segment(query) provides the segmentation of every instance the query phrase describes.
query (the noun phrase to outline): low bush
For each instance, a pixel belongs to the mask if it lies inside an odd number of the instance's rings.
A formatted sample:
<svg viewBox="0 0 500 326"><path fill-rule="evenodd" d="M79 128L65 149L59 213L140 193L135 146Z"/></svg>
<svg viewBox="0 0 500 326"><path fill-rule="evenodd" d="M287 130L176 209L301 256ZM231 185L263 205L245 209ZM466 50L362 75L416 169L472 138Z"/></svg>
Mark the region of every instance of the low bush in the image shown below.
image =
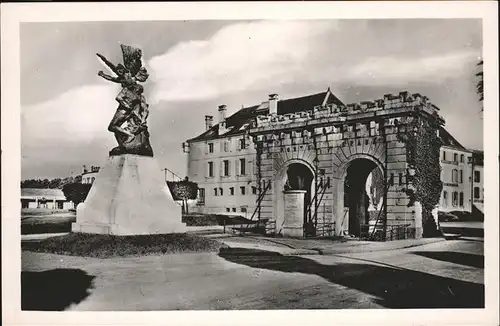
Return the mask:
<svg viewBox="0 0 500 326"><path fill-rule="evenodd" d="M104 258L134 256L188 252L218 252L220 248L227 247L216 240L183 233L177 234L142 235L132 236L120 236L74 233L70 234L46 239L40 241L26 242L22 242L22 250L35 252L39 252L65 255Z"/></svg>
<svg viewBox="0 0 500 326"><path fill-rule="evenodd" d="M220 225L218 226L227 225L234 225L250 223L256 222L238 215L209 214L200 214L192 213L190 214L183 214L182 218L182 222L189 226L211 226Z"/></svg>

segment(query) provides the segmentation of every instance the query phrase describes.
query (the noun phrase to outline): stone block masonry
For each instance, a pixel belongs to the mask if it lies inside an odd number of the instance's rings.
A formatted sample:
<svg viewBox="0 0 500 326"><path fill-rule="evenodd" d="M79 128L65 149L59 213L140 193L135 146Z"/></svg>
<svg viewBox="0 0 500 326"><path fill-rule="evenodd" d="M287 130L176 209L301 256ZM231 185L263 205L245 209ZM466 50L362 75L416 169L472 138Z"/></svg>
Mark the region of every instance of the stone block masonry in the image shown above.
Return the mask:
<svg viewBox="0 0 500 326"><path fill-rule="evenodd" d="M406 176L408 166L407 161L405 144L397 140L397 133L403 125L404 118L414 113L416 108L420 108L420 115L433 114L438 109L421 95L402 92L395 95L388 94L376 101L351 104L344 107L333 105L318 106L297 114L278 116L264 115L256 117L256 125L249 131L255 144L262 143L261 164L261 177L273 181L273 188L264 195L265 208L262 212L261 218L279 221L284 221L284 214L287 210L283 187L290 164L297 163L303 165L312 172L314 177L310 188L303 197L312 201L304 204L311 210L310 215L323 222L335 223L335 233L339 235L349 232L349 224L342 220L346 214L344 199L344 181L347 175L347 168L358 160L365 160L367 165L381 170L386 179L387 191L384 196L384 227L403 224L415 225L415 207L408 207L409 199L403 189L408 186ZM331 183L327 189L321 191L320 182L325 183L328 177ZM280 223L276 223L278 228L277 233L281 232ZM368 173L361 170L357 173ZM319 196L321 201L318 205Z"/></svg>

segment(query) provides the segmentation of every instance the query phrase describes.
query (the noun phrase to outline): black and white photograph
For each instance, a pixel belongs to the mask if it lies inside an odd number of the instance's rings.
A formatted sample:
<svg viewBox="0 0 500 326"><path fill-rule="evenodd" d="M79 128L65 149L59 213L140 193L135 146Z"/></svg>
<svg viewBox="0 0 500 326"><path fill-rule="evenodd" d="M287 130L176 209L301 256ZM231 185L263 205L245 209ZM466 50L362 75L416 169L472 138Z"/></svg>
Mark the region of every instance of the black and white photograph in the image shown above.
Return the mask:
<svg viewBox="0 0 500 326"><path fill-rule="evenodd" d="M2 101L2 167L2 193L9 187L8 207L2 204L2 244L9 242L14 271L3 272L3 282L17 283L12 308L20 314L42 312L207 312L244 313L259 324L267 311L281 312L283 322L302 312L331 314L301 322L332 324L337 312L350 312L336 322L385 323L382 315L370 319L370 313L406 311L406 319L389 319L394 324L498 324L498 48L496 3L463 3L463 10L434 2L393 4L395 12L374 13L374 3L357 3L366 14L357 16L354 4L260 4L220 4L220 11L208 3L174 4L117 4L82 4L79 18L77 7L65 6L70 15L63 20L56 4L25 9L27 19L21 19L22 7L2 6L2 93L9 97ZM17 26L14 35L5 33L4 25ZM10 324L29 321L12 314ZM64 323L79 322L75 314Z"/></svg>

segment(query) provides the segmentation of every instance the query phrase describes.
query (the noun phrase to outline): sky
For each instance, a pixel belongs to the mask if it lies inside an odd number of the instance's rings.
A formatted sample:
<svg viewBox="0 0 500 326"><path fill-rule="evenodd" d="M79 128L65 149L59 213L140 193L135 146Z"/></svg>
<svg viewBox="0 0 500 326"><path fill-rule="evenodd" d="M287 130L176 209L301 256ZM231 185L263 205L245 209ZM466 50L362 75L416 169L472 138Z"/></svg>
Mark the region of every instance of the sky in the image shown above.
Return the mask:
<svg viewBox="0 0 500 326"><path fill-rule="evenodd" d="M109 150L115 146L114 137L106 128L117 107L115 100L119 87L97 76L98 70L106 70L94 54L99 52L116 64L122 60L120 44L136 45L143 50L144 62L151 76L143 86L151 109L148 121L153 150L161 168L166 167L181 176L186 174L187 156L181 149L181 143L204 132L204 115L212 115L217 119L217 106L226 103L229 115L243 107L257 104L267 100L268 94L277 93L283 99L325 91L329 87L344 104L381 98L385 94L406 91L425 95L438 107L446 122L446 129L466 147L483 150L483 123L480 104L475 90L477 63L482 56L482 33L480 19L380 19L376 20L347 20L161 21L24 23L20 27L21 81L21 129L22 179L64 177L81 173L82 165L104 166Z"/></svg>

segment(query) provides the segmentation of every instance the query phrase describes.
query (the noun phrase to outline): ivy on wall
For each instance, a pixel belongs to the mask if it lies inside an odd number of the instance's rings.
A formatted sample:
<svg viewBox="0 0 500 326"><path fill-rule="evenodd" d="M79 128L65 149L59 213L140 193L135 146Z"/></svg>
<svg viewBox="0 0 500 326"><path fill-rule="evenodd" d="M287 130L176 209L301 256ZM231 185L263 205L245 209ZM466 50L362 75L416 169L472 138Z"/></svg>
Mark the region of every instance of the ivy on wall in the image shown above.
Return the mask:
<svg viewBox="0 0 500 326"><path fill-rule="evenodd" d="M411 207L416 200L422 204L422 213L423 233L424 237L433 236L437 234L437 227L434 219L432 215L433 210L439 202L443 186L441 179L440 152L442 142L437 133L441 124L441 120L436 112L432 116L424 117L417 109L412 116L406 118L402 126L399 127L397 138L406 145L407 161L409 168L413 170L413 175L410 174L408 182L414 186L404 190L409 198Z"/></svg>

